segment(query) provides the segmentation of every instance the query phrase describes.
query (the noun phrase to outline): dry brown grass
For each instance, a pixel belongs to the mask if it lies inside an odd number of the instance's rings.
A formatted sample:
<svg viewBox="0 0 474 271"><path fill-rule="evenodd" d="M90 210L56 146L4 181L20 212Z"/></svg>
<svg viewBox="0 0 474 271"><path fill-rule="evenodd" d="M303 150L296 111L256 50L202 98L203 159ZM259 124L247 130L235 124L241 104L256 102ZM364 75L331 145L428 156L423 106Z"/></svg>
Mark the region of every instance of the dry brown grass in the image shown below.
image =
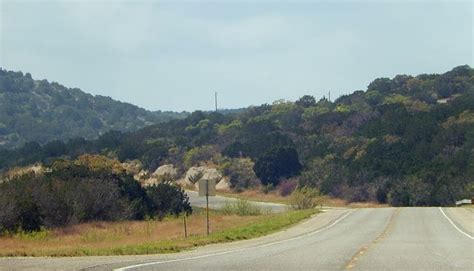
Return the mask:
<svg viewBox="0 0 474 271"><path fill-rule="evenodd" d="M210 218L211 235L206 237L206 225L205 214L201 211L187 218L188 232L188 238L184 238L183 218L167 218L162 221L151 220L147 221L101 222L86 223L48 231L43 231L31 234L17 234L0 237L0 256L71 256L94 255L113 255L163 253L175 252L196 246L219 242L224 242L255 237L271 232L290 225L308 217L316 211L292 212L281 214L269 214L257 216L248 216L226 215L216 212L212 212Z"/></svg>
<svg viewBox="0 0 474 271"><path fill-rule="evenodd" d="M0 238L0 256L17 255L29 255L33 256L44 255L70 255L72 251L82 247L89 249L104 249L117 246L129 246L153 242L164 241L168 241L184 237L183 218L167 218L162 221L153 220L145 221L101 222L94 222L81 224L53 230L40 236L31 235L21 235L5 236ZM218 215L214 214L210 216L211 231L221 231L231 227L240 226L250 223L258 217L241 217L234 215ZM187 228L189 236L197 236L206 234L206 223L204 215L193 215L187 218Z"/></svg>

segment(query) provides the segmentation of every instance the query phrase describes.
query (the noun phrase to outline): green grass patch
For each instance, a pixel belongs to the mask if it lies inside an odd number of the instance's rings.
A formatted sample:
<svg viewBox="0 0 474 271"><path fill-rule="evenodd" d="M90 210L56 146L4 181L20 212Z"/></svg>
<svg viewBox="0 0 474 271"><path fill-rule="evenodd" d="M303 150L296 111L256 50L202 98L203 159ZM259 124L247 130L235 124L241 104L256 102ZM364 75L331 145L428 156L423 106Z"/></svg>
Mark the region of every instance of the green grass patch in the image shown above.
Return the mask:
<svg viewBox="0 0 474 271"><path fill-rule="evenodd" d="M33 232L20 231L11 235L15 238L16 238L20 240L37 241L43 241L49 238L51 233L49 230L43 228L39 231Z"/></svg>

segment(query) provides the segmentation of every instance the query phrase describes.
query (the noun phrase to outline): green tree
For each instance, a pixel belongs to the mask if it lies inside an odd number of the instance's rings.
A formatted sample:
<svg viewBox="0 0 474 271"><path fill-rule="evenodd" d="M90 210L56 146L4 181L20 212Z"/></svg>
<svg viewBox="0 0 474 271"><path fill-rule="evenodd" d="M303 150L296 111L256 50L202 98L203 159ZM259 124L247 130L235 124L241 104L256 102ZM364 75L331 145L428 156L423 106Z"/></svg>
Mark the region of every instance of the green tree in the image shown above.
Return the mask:
<svg viewBox="0 0 474 271"><path fill-rule="evenodd" d="M238 190L249 188L256 185L260 183L253 169L254 165L251 159L247 158L234 158L224 164L223 173L230 178L229 180L233 189Z"/></svg>
<svg viewBox="0 0 474 271"><path fill-rule="evenodd" d="M171 182L165 181L158 184L147 187L147 194L150 200L151 204L151 214L161 219L168 214L177 215L181 213L192 214L192 209L190 205L188 196L186 194L183 189Z"/></svg>
<svg viewBox="0 0 474 271"><path fill-rule="evenodd" d="M205 162L210 160L218 153L215 146L209 145L204 145L206 146L197 147L193 148L187 152L184 156L183 161L186 168L189 168L193 166L197 165L202 162Z"/></svg>
<svg viewBox="0 0 474 271"><path fill-rule="evenodd" d="M295 102L296 105L301 106L306 108L309 107L314 106L316 103L316 101L314 97L310 95L305 95L300 98L300 99Z"/></svg>
<svg viewBox="0 0 474 271"><path fill-rule="evenodd" d="M276 186L282 178L287 178L298 174L302 167L299 161L297 152L294 148L286 147L279 147L270 150L262 155L256 162L254 168L255 173L260 179L264 185L271 184Z"/></svg>

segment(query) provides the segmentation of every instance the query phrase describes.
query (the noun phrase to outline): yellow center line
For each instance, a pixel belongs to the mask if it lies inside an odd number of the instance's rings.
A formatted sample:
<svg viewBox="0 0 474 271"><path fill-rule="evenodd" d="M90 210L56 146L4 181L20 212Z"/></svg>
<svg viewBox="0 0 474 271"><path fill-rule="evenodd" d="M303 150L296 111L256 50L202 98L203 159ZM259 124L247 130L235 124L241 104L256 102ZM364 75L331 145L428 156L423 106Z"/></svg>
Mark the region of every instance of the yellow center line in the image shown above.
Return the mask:
<svg viewBox="0 0 474 271"><path fill-rule="evenodd" d="M347 270L351 269L356 265L359 260L365 253L371 245L374 245L379 242L383 239L389 234L395 223L396 218L400 212L400 208L397 208L392 214L390 219L388 223L384 229L382 233L373 240L370 243L363 246L356 252L350 260L345 266Z"/></svg>

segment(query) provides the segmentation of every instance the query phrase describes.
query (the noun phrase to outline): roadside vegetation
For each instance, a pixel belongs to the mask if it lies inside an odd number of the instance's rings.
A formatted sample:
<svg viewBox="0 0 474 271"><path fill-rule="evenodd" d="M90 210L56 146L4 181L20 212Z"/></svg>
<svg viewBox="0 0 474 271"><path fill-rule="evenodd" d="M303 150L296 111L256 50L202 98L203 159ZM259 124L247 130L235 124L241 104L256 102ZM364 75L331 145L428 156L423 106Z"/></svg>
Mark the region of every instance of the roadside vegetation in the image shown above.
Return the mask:
<svg viewBox="0 0 474 271"><path fill-rule="evenodd" d="M85 155L73 161L67 160L59 160L54 162L47 172L39 173L30 172L18 175L0 184L0 233L30 231L38 231L43 228L48 229L92 221L142 220L150 218L159 220L170 214L177 216L182 213L191 214L192 210L188 198L183 189L170 181L166 180L150 186L144 187L116 163L103 157Z"/></svg>
<svg viewBox="0 0 474 271"><path fill-rule="evenodd" d="M245 216L260 215L264 213L270 213L270 210L265 210L262 208L251 204L249 201L240 199L234 202L226 202L223 208L222 207L222 212L225 214L235 214L241 216Z"/></svg>
<svg viewBox="0 0 474 271"><path fill-rule="evenodd" d="M293 192L290 197L290 206L294 209L298 210L309 209L317 207L318 205L322 205L322 196L319 190L315 188L307 187L302 187L304 188L299 188L294 191Z"/></svg>
<svg viewBox="0 0 474 271"><path fill-rule="evenodd" d="M473 197L474 193L474 80L474 70L467 65L456 67L443 74L398 75L393 78L378 78L371 82L364 91L360 90L332 101L324 97L318 100L308 94L293 102L283 100L243 109L232 113L195 111L185 118L149 126L134 132L109 131L92 140L78 138L67 141L54 141L41 145L36 142L27 143L16 149L0 149L0 171L7 171L13 167L30 165L36 162L49 166L59 159L75 159L82 154L98 154L124 162L139 161L144 172L153 173L163 165L173 165L178 178L184 178L191 168L206 167L219 172L228 183L228 188L237 193L257 189L267 194L276 193L284 198L289 196L297 188L310 187L318 190L327 197L342 199L345 203L363 202L403 206L453 206L456 200ZM8 92L26 91L20 80L9 80ZM0 136L7 131L4 124L0 124Z"/></svg>
<svg viewBox="0 0 474 271"><path fill-rule="evenodd" d="M184 238L183 217L168 216L161 220L151 219L140 221L100 222L90 222L53 229L42 229L36 232L26 232L22 231L0 236L0 256L79 256L102 255L123 255L138 254L171 253L209 244L254 238L283 229L310 217L318 212L316 209L293 211L278 214L238 215L215 211L211 211L210 218L211 234L206 236L205 212L197 208L194 213L187 218L188 238Z"/></svg>
<svg viewBox="0 0 474 271"><path fill-rule="evenodd" d="M187 196L182 188L169 176L158 179L156 183L145 185L136 180L117 160L95 155L84 155L74 160L56 160L50 167L35 171L19 170L8 175L0 184L0 250L0 256L64 256L142 254L175 252L201 245L252 238L271 233L296 223L318 212L313 205L307 204L295 210L273 215L269 210L258 207L245 200L227 203L222 210L211 210L211 234L206 236L206 212L198 208L192 209ZM300 198L311 202L313 194L304 192ZM310 188L301 191L314 191ZM185 220L187 237L185 238Z"/></svg>
<svg viewBox="0 0 474 271"><path fill-rule="evenodd" d="M258 201L272 203L277 203L291 205L291 196L282 196L276 189L269 192L265 193L260 189L254 188L256 189L251 189L240 192L226 191L219 191L217 194L222 196L231 197L244 200L253 201ZM350 201L339 198L334 197L327 195L321 194L320 199L320 204L324 206L337 207L362 208L377 208L390 206L387 203L383 204L376 201L366 201L358 202Z"/></svg>

